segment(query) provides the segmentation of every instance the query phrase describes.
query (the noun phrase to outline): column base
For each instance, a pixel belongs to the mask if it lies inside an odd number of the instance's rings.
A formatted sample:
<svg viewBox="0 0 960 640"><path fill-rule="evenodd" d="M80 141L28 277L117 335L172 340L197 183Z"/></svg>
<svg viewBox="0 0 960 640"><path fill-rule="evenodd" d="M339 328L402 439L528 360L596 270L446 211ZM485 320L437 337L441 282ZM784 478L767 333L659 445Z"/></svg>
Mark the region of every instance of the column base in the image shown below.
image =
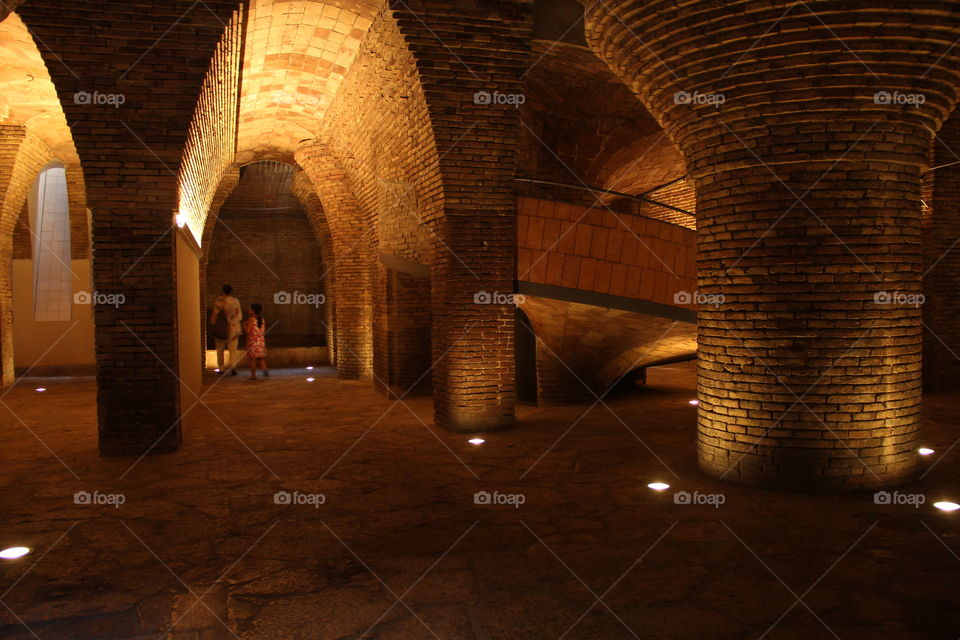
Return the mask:
<svg viewBox="0 0 960 640"><path fill-rule="evenodd" d="M442 415L438 412L435 421L438 426L448 431L459 433L482 433L510 429L516 425L514 413L504 414L499 407L490 407L488 408L470 409L462 408L457 411L447 411Z"/></svg>
<svg viewBox="0 0 960 640"><path fill-rule="evenodd" d="M795 457L748 455L732 452L721 452L727 455L720 456L713 453L714 449L698 442L698 467L708 476L736 485L788 491L825 492L871 490L893 487L909 483L917 479L921 470L921 464L915 451L910 451L895 457L887 457L881 461L867 460L862 464L855 457L834 458L827 462L821 457Z"/></svg>

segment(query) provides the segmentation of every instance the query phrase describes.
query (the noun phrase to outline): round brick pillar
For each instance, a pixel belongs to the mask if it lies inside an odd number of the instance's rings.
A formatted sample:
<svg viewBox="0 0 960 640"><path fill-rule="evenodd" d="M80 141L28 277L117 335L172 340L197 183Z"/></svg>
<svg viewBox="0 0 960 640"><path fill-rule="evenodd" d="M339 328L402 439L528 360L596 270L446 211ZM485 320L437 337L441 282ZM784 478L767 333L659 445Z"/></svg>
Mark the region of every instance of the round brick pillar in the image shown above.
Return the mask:
<svg viewBox="0 0 960 640"><path fill-rule="evenodd" d="M914 296L921 292L920 175L926 165L928 143L956 102L960 50L951 47L960 31L955 2L918 2L816 1L797 4L789 0L701 2L611 0L587 10L587 37L592 47L631 88L681 148L697 190L699 293L722 294L722 304L699 309L698 452L701 468L710 475L743 484L800 489L878 487L911 477L915 470L920 411L921 321Z"/></svg>

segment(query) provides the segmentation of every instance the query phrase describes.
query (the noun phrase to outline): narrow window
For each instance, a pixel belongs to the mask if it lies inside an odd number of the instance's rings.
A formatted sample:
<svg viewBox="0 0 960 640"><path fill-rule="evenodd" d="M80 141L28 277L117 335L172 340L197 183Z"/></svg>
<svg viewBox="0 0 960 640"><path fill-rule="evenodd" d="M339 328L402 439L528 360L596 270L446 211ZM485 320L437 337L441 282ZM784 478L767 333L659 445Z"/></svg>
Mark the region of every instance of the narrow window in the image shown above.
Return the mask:
<svg viewBox="0 0 960 640"><path fill-rule="evenodd" d="M71 317L72 289L68 193L64 166L57 164L50 164L41 171L34 184L34 227L36 231L33 236L34 274L34 321L69 321Z"/></svg>

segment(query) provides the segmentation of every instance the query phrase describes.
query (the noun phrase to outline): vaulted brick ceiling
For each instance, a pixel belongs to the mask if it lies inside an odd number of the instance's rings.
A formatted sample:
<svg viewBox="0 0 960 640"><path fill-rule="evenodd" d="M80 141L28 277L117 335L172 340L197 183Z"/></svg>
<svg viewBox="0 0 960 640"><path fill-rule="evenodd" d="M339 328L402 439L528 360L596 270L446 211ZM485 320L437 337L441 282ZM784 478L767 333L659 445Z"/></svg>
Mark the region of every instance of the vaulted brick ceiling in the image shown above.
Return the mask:
<svg viewBox="0 0 960 640"><path fill-rule="evenodd" d="M243 163L266 158L290 161L295 145L301 140L315 137L327 108L354 59L362 39L382 5L382 0L336 0L328 2L316 2L297 0L251 0L243 63L238 136L238 162Z"/></svg>
<svg viewBox="0 0 960 640"><path fill-rule="evenodd" d="M58 159L66 164L74 164L79 161L59 99L46 67L28 30L18 16L14 14L0 22L0 124L10 124L25 125L46 143Z"/></svg>
<svg viewBox="0 0 960 640"><path fill-rule="evenodd" d="M682 176L686 170L680 151L642 104L594 53L583 47L565 43L538 41L533 44L533 66L527 75L528 99L523 111L524 122L533 133L525 129L520 161L521 170L529 175L577 184L578 178L589 185L637 195Z"/></svg>

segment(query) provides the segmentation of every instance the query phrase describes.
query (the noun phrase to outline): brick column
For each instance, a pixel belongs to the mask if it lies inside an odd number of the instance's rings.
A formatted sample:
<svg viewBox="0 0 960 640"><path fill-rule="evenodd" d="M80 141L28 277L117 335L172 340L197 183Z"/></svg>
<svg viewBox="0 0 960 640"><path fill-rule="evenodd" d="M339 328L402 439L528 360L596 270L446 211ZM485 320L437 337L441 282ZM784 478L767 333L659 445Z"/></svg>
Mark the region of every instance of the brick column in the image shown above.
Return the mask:
<svg viewBox="0 0 960 640"><path fill-rule="evenodd" d="M514 306L510 304L475 304L475 296L481 292L506 294L513 291L515 274L515 205L513 179L520 124L517 102L524 86L520 77L529 62L530 6L510 2L469 4L429 0L390 3L392 11L414 57L431 119L437 150L442 192L423 216L433 230L432 298L435 418L437 425L456 431L482 431L512 426L514 419L515 389L514 338Z"/></svg>
<svg viewBox="0 0 960 640"><path fill-rule="evenodd" d="M901 301L921 292L920 176L927 162L927 142L954 105L959 51L947 51L958 32L958 16L947 11L952 4L932 2L930 12L890 5L877 25L875 3L819 1L795 7L787 0L760 3L730 0L711 4L616 0L587 12L588 42L640 98L683 150L697 190L699 292L724 294L725 304L699 310L699 462L705 472L738 483L807 489L879 486L910 477L917 467L916 447L920 415L921 309Z"/></svg>
<svg viewBox="0 0 960 640"><path fill-rule="evenodd" d="M377 388L390 396L427 395L431 394L431 279L400 272L380 263L378 267L378 280L376 289L374 351L375 381Z"/></svg>
<svg viewBox="0 0 960 640"><path fill-rule="evenodd" d="M123 294L123 305L98 304L94 307L100 451L105 456L171 451L180 445L180 415L175 233L172 216L178 205L177 169L199 91L215 48L237 3L225 0L207 0L203 6L184 0L172 0L150 12L125 0L77 0L70 3L70 19L65 21L63 3L53 0L30 0L17 11L37 39L47 44L40 49L66 114L84 171L89 206L92 211L93 287L102 294Z"/></svg>
<svg viewBox="0 0 960 640"><path fill-rule="evenodd" d="M321 202L330 233L333 255L324 259L334 264L334 276L333 297L336 302L337 337L336 344L336 364L339 378L354 379L371 376L373 355L372 337L373 315L371 292L370 254L371 242L358 204L348 181L348 176L334 157L327 145L317 141L304 141L296 150L295 159L311 181Z"/></svg>
<svg viewBox="0 0 960 640"><path fill-rule="evenodd" d="M960 163L932 171L925 176L924 200L927 207L924 217L924 270L923 291L926 298L923 310L923 319L926 326L923 335L923 374L924 388L932 390L954 389L960 376L960 241ZM954 151L960 153L960 116L955 110L931 143L930 162L932 166L947 165L957 161Z"/></svg>
<svg viewBox="0 0 960 640"><path fill-rule="evenodd" d="M30 190L39 173L52 156L46 145L22 125L0 125L0 256L4 257L0 265L0 388L13 384L15 377L13 324L12 263L14 229L23 211ZM32 248L33 237L27 233Z"/></svg>
<svg viewBox="0 0 960 640"><path fill-rule="evenodd" d="M336 266L333 251L333 243L322 205L313 185L305 172L299 170L294 173L291 189L305 211L315 236L320 246L323 263L323 290L326 297L323 307L323 321L325 325L325 332L328 358L331 365L336 365L336 301L334 295L336 276Z"/></svg>

